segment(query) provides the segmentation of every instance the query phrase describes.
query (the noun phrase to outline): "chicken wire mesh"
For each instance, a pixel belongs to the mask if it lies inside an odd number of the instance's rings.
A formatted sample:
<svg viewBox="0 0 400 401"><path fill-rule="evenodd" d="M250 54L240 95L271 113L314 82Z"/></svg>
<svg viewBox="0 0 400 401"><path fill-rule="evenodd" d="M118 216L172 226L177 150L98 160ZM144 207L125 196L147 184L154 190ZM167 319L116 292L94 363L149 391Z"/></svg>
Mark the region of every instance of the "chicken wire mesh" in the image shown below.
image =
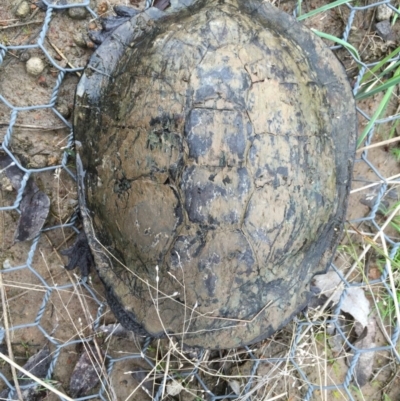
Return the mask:
<svg viewBox="0 0 400 401"><path fill-rule="evenodd" d="M343 318L343 304L353 288L364 288L371 294L378 293L384 304L398 311L398 297L391 261L395 261L399 252L400 242L393 231L388 231L398 214L399 207L394 192L400 178L394 162L389 169L384 162L377 160L370 146L379 132L395 127L400 116L397 111L368 125L377 110L360 101L358 107L360 126L369 128L362 149L357 154L353 190L355 195L364 194L363 206L353 208L347 226L347 239L355 234L365 238L364 247L353 257L344 252L347 268L339 268L340 257L332 267L340 277L343 291L333 309L326 308L327 304L303 312L289 328L293 335L284 348L269 352L263 343L217 356L220 364L216 367L209 351L186 350L179 355L186 362L170 370L152 339L136 339L92 352L103 332L106 306L104 299L92 283L67 275L57 251L66 248L66 244L80 229L73 182L75 176L72 158L74 143L69 109L62 102L63 97L70 97L83 65L75 67L68 56L56 47L58 25L52 23L68 14L71 18L93 22L104 3L97 4L87 1L79 3L53 2L43 0L33 13L44 18L36 22L39 28L24 41L19 41L17 32L12 41L0 44L0 61L3 78L0 86L2 141L1 149L4 154L0 167L2 195L2 254L1 261L2 313L0 339L2 358L13 357L10 348L23 360L36 350L48 343L41 372L31 371L50 385L69 382L68 373L83 382L85 373L91 372L88 364L82 371L73 371L81 344L86 346L87 354L101 358L90 363L94 368L93 389L68 391L68 384L60 387L66 393L52 394L57 399L125 399L134 396L137 387L153 400L170 399L274 399L374 399L363 395L359 385L361 364L373 365L373 355L380 355L386 362L374 366L373 377L377 377L384 368L396 372L394 366L400 362L398 345L399 327L397 316L381 329L385 334L382 344L353 340ZM42 198L32 198L32 180L45 192L50 193L50 216L38 235L21 234L22 217L32 210L29 206L45 203ZM384 4L395 14L399 11L388 1L369 4L344 4L348 12L342 14L344 30L338 35L347 44L358 15ZM355 273L369 256L378 240L385 244L390 259L379 253L377 258L381 264L374 277ZM310 338L318 338L322 327L336 342L336 346L344 352L320 353L321 361L315 361L316 353L311 351ZM15 63L24 64L26 51L47 62L48 76L37 74L35 78L29 78ZM11 370L8 363L0 372L0 399L20 399L13 382ZM59 131L49 131L57 150L42 157L35 147L50 140L48 134L43 138L34 135L29 139L30 129L51 130L56 124ZM353 78L354 95L360 90L363 78L378 62L362 62L349 52L359 68ZM35 399L30 391L38 384L25 378L18 382L23 399ZM339 365L340 373L334 381L328 374L314 373L324 364L335 370L335 358L346 363ZM68 315L72 297L82 308L70 318L71 332L63 326L63 315ZM19 94L19 83L31 79L38 85ZM30 95L40 89L48 101L38 103ZM225 372L221 365L240 365L246 368ZM296 389L291 397L286 390L279 393L280 383ZM295 14L305 6L299 3L286 5ZM12 28L21 29L27 25L11 20ZM52 189L42 183L47 180L57 183ZM70 204L60 212L60 199ZM384 62L390 67L398 58L390 58ZM342 250L352 248L351 241L345 241ZM26 241L15 243L14 237L22 235ZM136 385L131 387L130 377L135 377ZM133 362L138 362L140 370L132 368ZM107 326L108 334L118 326ZM126 396L120 393L121 387L126 387ZM11 169L17 178L9 179ZM275 344L283 342L278 334ZM150 386L145 384L148 377L152 379ZM31 335L38 343L30 344ZM343 51L343 44L333 48ZM70 76L76 76L74 81L68 82ZM124 373L129 380L120 379ZM397 378L393 373L390 383ZM29 134L21 134L25 128Z"/></svg>

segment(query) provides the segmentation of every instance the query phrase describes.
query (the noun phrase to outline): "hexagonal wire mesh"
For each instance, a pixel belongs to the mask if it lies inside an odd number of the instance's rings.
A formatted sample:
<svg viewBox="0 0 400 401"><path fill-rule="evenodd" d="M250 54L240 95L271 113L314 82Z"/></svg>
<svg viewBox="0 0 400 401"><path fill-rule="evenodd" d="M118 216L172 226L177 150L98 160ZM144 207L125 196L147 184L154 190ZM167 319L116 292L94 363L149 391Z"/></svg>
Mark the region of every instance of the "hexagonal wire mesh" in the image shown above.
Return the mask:
<svg viewBox="0 0 400 401"><path fill-rule="evenodd" d="M40 52L48 64L50 73L46 81L39 77L36 82L47 91L48 100L46 104L38 103L26 93L18 93L18 78L15 82L15 96L11 98L3 81L0 94L3 132L1 149L12 160L0 170L0 174L15 165L22 172L19 183L13 190L3 179L2 213L3 223L1 238L3 248L1 280L3 307L0 331L0 344L6 343L7 332L16 349L34 332L36 337L51 344L51 358L42 377L46 380L59 376L58 367L68 362L68 357L62 357L64 351L70 355L78 344L91 344L103 318L105 304L100 295L86 281L72 280L65 283L54 270L62 264L62 260L50 257L57 254L54 242L65 244L67 229L77 233L77 213L56 211L60 198L64 196L74 205L66 193L73 194L73 189L62 183L61 175L75 177L70 156L74 146L71 124L68 120L69 114L60 101L67 91L63 86L68 77L82 70L67 63L65 55L48 39L53 34L52 20L60 18L61 12L83 7L93 19L98 18L89 1L67 4L42 0L43 9L35 11L44 14L44 19L37 22L40 27L33 40L32 35L22 44L16 39L7 45L0 45L0 61L3 71L25 52ZM158 386L147 390L153 400L162 399L167 393L172 398L172 392L166 392L166 385L174 379L184 383L193 399L278 399L289 398L286 392L279 394L273 391L277 380L277 369L281 372L278 380L285 381L292 375L291 386L301 388L294 398L308 400L340 395L345 399L357 399L353 384L360 361L378 353L392 356L394 361L400 362L398 350L399 324L395 317L391 326L383 327L385 339L384 345L358 343L350 340L348 331L344 328L342 305L348 291L355 287L367 288L372 295L378 287L381 299L398 311L397 295L390 262L379 252L382 268L374 278L355 274L379 241L387 247L385 251L391 260L395 259L400 245L396 236L386 230L399 213L398 205L382 215L382 205L399 182L400 174L394 174L377 160L369 147L380 128L395 127L399 114L374 121L369 128L362 151L358 153L353 188L355 194L373 190L368 211L355 207L357 215L349 220L346 239L354 233L366 239L363 246L352 259L343 250L356 248L351 241L344 241L341 255L348 265L344 273L335 266L331 266L339 273L344 291L334 309L323 315L325 307L296 320L293 326L293 336L285 352L268 356L257 353L262 346L245 347L241 352L248 364L247 375L222 375L224 381L230 383L222 391L205 379L203 362L207 351L199 352L186 370L169 371L152 357L151 339L147 339L138 346L137 352L132 352L131 347L125 348L126 355L120 356L114 352L105 352L98 390L78 399L125 399L118 392L118 385L115 380L110 380L118 364L127 361L139 360L147 366L145 372L162 371ZM51 199L52 214L59 214L49 219L39 235L26 243L14 244L12 233L30 177L37 181L48 179L50 171L59 187L50 189L46 187L47 192L56 191L57 195ZM346 357L337 352L336 359L348 360L337 380L315 380L315 355L307 350L311 334L316 339L321 326L340 337L340 347L346 348ZM41 131L52 128L61 121L68 131L67 136L54 135L61 155L47 154L47 159L39 158L25 149L36 146L40 139L23 137L20 131L34 126L18 123L32 120L20 118L24 113L40 123L50 122L53 126L40 127ZM77 291L83 295L82 311L86 311L89 324L84 327L80 318L75 318L75 332L64 337L59 330L65 331L60 316L66 313L55 300L69 294L63 301L65 307ZM386 3L393 12L398 12L387 0L379 3L357 6L346 3L348 14L342 15L344 28L341 40L348 42L357 14ZM354 57L358 67L354 80L354 94L358 92L364 76L376 63L362 63ZM7 399L17 399L18 395L8 373L0 373ZM360 125L367 125L375 111L359 102ZM335 354L322 353L321 358L335 368ZM58 317L52 326L44 317L53 315L54 310ZM197 382L196 394L190 391L189 382ZM16 66L6 77L21 74ZM21 390L31 387L36 383L24 384L20 381ZM269 366L266 375L260 374L262 366ZM31 308L25 314L22 304L28 304ZM2 345L2 353L10 352L10 348ZM46 246L50 246L50 256L45 257ZM5 296L10 310L8 319ZM398 60L388 59L387 66ZM58 395L59 399L71 399L66 396ZM13 310L13 302L21 307ZM15 28L26 25L16 22ZM52 117L42 111L52 112ZM46 270L39 267L44 262Z"/></svg>

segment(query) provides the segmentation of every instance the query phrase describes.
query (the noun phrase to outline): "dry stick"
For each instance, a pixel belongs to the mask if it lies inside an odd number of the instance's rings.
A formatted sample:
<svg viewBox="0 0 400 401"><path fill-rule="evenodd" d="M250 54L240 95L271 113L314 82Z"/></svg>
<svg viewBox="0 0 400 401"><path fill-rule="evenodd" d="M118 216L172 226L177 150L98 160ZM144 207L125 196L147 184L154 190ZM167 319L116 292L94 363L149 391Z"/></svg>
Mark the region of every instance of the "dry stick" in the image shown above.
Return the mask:
<svg viewBox="0 0 400 401"><path fill-rule="evenodd" d="M287 394L287 392L283 392L285 393L282 393L271 398L267 398L269 399L265 401L272 401L277 400L281 398L286 396Z"/></svg>
<svg viewBox="0 0 400 401"><path fill-rule="evenodd" d="M30 21L22 23L18 23L13 25L4 26L0 26L0 30L5 30L11 28L19 27L34 24L41 24L45 21L43 20L37 20L35 21Z"/></svg>
<svg viewBox="0 0 400 401"><path fill-rule="evenodd" d="M59 130L64 129L68 129L67 125L53 127L45 126L32 125L22 124L14 124L13 127L21 128L25 129L29 129L47 131ZM10 124L2 121L0 121L0 126L4 126L8 127L9 125Z"/></svg>
<svg viewBox="0 0 400 401"><path fill-rule="evenodd" d="M60 57L66 61L67 65L71 68L75 68L69 61L67 58L56 45L55 45L47 38L46 38L51 47L57 52ZM77 77L81 77L81 73L77 71L74 72L79 76Z"/></svg>
<svg viewBox="0 0 400 401"><path fill-rule="evenodd" d="M389 224L400 210L400 203L389 216L378 232L373 238L370 242L375 242L380 236ZM353 272L364 257L373 245L369 244L365 248L363 252L359 256L357 261L353 263L352 267L350 269L346 274L344 278L347 280L348 278ZM329 298L333 298L334 294L331 294L333 295ZM331 300L332 299L327 300L330 302Z"/></svg>
<svg viewBox="0 0 400 401"><path fill-rule="evenodd" d="M347 229L347 233L351 234L355 234L367 237L371 237L375 234L373 233L369 233L364 231L356 230L358 229L350 230L352 229ZM387 237L395 242L398 242L399 238L397 237L387 235Z"/></svg>
<svg viewBox="0 0 400 401"><path fill-rule="evenodd" d="M391 139L375 143L361 148L357 149L356 153L360 152L374 148L386 145L400 141L400 137L396 137Z"/></svg>
<svg viewBox="0 0 400 401"><path fill-rule="evenodd" d="M1 298L3 307L3 311L5 331L6 340L8 352L12 360L14 360L14 357L10 339L9 330L8 318L7 313L6 300L3 282L3 274L0 270L0 286ZM11 369L15 387L19 400L23 401L22 393L19 384L15 368L11 364Z"/></svg>
<svg viewBox="0 0 400 401"><path fill-rule="evenodd" d="M68 276L68 277L74 287L74 292L71 294L76 294L83 312L85 315L86 320L88 321L90 325L94 323L93 322L92 316L86 313L88 308L86 307L85 303L82 299L80 292L78 291L78 287L75 282L71 276L71 274L66 268L64 273ZM49 268L47 262L43 253L41 249L39 249L39 253L41 254L43 261L48 270L49 270ZM55 286L54 279L50 274L50 278L53 282L53 286ZM69 314L69 309L65 308L67 313ZM56 293L60 294L58 288ZM72 322L73 320L71 316L70 316L69 316ZM56 255L60 258L57 251ZM60 296L60 300L62 300L61 298Z"/></svg>
<svg viewBox="0 0 400 401"><path fill-rule="evenodd" d="M41 287L43 286L36 286L39 288L29 287L23 287L19 284L18 288L22 289L26 288L27 290L15 296L8 299L8 302L13 301L28 293L30 291L34 291L32 290L44 292L47 291ZM60 246L55 247L50 240L47 235L48 234L44 234L44 235L49 242L52 247L54 252L56 252L56 253L58 257L62 264L63 262L59 256L58 252L57 252L60 247L64 244L64 242L59 245ZM65 273L62 271L54 275L50 275L44 278L46 282L51 278L55 278ZM65 239L65 243L67 241L74 236L75 236L75 233L73 233ZM12 287L12 285L8 284L7 285L8 287Z"/></svg>
<svg viewBox="0 0 400 401"><path fill-rule="evenodd" d="M92 364L97 376L101 383L101 376L105 377L108 385L109 385L111 394L107 394L111 397L113 401L116 401L117 399L114 389L112 388L111 381L107 373L105 366L105 360L101 351L99 345L95 336L94 335L93 341L97 354L92 350L90 348L86 343L83 344L88 356L90 361Z"/></svg>
<svg viewBox="0 0 400 401"><path fill-rule="evenodd" d="M164 378L162 386L162 391L161 400L164 399L166 383L167 383L167 379L169 374L170 360L170 358L171 352L167 352L166 367L165 365L164 374Z"/></svg>
<svg viewBox="0 0 400 401"><path fill-rule="evenodd" d="M97 376L101 379L101 375L105 378L107 383L109 387L109 391L105 389L106 394L108 391L112 394L109 394L113 401L117 401L117 397L113 388L111 380L107 372L105 364L106 363L105 358L104 358L97 340L96 336L93 336L93 342L96 349L97 354L96 356L93 352L93 357L95 361L100 368L100 374L97 368L96 370L95 368ZM93 365L94 366L95 366L93 362L89 352L88 353L89 359L90 359ZM86 347L86 344L83 345Z"/></svg>
<svg viewBox="0 0 400 401"><path fill-rule="evenodd" d="M93 326L93 318L88 313L84 313L88 310L84 301L85 297L79 292L78 287L75 282L72 278L69 271L65 270L67 274L69 279L74 287L74 292L77 296L86 319L88 323L84 330L89 327L92 328ZM110 387L111 391L113 391L110 379L105 368L105 361L100 350L99 346L95 337L94 336L93 340L100 362L96 360L97 363L101 368L102 373ZM63 263L63 262L57 250L70 238L75 234L72 234L62 243L56 248L46 233L45 236L49 243L59 260ZM48 265L43 254L41 250L40 251L41 255L46 266ZM70 319L73 323L73 320L69 313L69 309L65 307L65 308ZM81 336L81 332L74 324L74 328L75 328L79 336ZM90 353L88 349L86 350L90 359ZM116 399L114 393L112 398ZM87 345L84 343L85 349ZM53 279L52 275L49 277ZM100 376L97 372L96 368L96 373ZM56 291L59 293L59 290ZM93 360L92 362L94 367Z"/></svg>
<svg viewBox="0 0 400 401"><path fill-rule="evenodd" d="M396 175L390 177L385 180L386 181L381 180L367 185L359 188L354 189L350 191L350 194L353 194L372 187L386 183L390 183L391 180L396 180L394 179L400 178L400 174L396 174ZM393 184L399 184L399 182L393 182Z"/></svg>
<svg viewBox="0 0 400 401"><path fill-rule="evenodd" d="M55 388L34 375L17 364L5 355L4 354L0 352L0 358L11 365L12 366L33 380L37 383L46 388L63 399L69 401L75 401Z"/></svg>
<svg viewBox="0 0 400 401"><path fill-rule="evenodd" d="M74 232L67 237L66 237L64 241L60 243L57 247L54 245L50 239L47 234L44 234L46 238L51 246L53 250L57 255L58 259L60 260L63 265L64 263L60 256L59 255L58 250L68 241L76 235L76 233Z"/></svg>

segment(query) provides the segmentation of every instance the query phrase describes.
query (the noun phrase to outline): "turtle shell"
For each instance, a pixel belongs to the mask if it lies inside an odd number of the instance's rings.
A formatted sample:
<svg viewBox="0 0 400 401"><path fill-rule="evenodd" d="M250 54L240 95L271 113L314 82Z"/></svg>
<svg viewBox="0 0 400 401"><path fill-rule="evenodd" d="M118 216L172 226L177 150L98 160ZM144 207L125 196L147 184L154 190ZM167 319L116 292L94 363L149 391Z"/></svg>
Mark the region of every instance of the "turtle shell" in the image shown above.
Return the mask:
<svg viewBox="0 0 400 401"><path fill-rule="evenodd" d="M86 197L86 206L81 205L85 229L99 275L107 290L109 304L120 322L129 329L154 336L172 333L188 345L212 348L229 348L251 343L269 336L288 322L306 305L310 297L309 285L313 275L326 270L334 251L344 218L350 182L356 135L356 113L351 89L342 66L322 41L291 17L266 2L255 0L197 0L185 7L180 2L166 12L151 8L121 25L94 53L77 88L74 121L75 137L82 143L81 156L86 179L79 184Z"/></svg>

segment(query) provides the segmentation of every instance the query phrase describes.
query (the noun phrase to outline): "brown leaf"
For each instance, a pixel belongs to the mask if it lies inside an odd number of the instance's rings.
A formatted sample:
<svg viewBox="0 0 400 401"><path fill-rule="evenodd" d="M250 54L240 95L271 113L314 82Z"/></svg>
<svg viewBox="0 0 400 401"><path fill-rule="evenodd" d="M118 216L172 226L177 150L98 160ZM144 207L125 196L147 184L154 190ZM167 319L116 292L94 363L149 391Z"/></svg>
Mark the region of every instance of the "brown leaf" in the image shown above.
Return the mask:
<svg viewBox="0 0 400 401"><path fill-rule="evenodd" d="M100 358L95 348L88 347L81 356L76 365L70 379L70 395L75 398L84 396L99 383L99 378L102 374L102 358Z"/></svg>
<svg viewBox="0 0 400 401"><path fill-rule="evenodd" d="M19 206L21 213L14 238L15 242L18 242L30 240L36 237L42 228L48 215L50 207L50 199L46 194L40 191L32 177L30 177L26 185L21 202ZM24 176L24 172L19 169L8 155L4 153L0 153L0 170L10 181L13 188L17 191L20 189L22 180Z"/></svg>
<svg viewBox="0 0 400 401"><path fill-rule="evenodd" d="M47 345L37 353L29 358L25 365L23 367L25 370L31 373L35 376L42 379L45 378L49 368L51 360L50 355L50 351ZM35 401L40 398L41 400L40 394L44 395L42 389L37 389L37 383L31 387L23 389L22 390L23 401ZM20 385L26 385L35 383L36 382L26 376L21 372L17 373L18 380ZM7 388L0 393L0 400L6 400L10 395L10 390ZM10 384L15 384L12 380ZM14 392L13 400L16 395Z"/></svg>
<svg viewBox="0 0 400 401"><path fill-rule="evenodd" d="M37 236L45 223L50 207L50 199L45 193L41 192L31 177L26 186L20 205L21 214L19 219L15 236L15 242L18 242L30 240Z"/></svg>
<svg viewBox="0 0 400 401"><path fill-rule="evenodd" d="M359 287L348 287L346 291L345 295L341 301L340 307L342 311L351 314L356 321L361 323L363 327L366 327L368 323L368 316L370 312L370 303L366 297L363 289ZM338 274L335 271L331 270L325 274L314 276L314 285L318 292L328 297L332 297L332 301L334 304L338 303L341 298L343 291L339 286L341 280Z"/></svg>

